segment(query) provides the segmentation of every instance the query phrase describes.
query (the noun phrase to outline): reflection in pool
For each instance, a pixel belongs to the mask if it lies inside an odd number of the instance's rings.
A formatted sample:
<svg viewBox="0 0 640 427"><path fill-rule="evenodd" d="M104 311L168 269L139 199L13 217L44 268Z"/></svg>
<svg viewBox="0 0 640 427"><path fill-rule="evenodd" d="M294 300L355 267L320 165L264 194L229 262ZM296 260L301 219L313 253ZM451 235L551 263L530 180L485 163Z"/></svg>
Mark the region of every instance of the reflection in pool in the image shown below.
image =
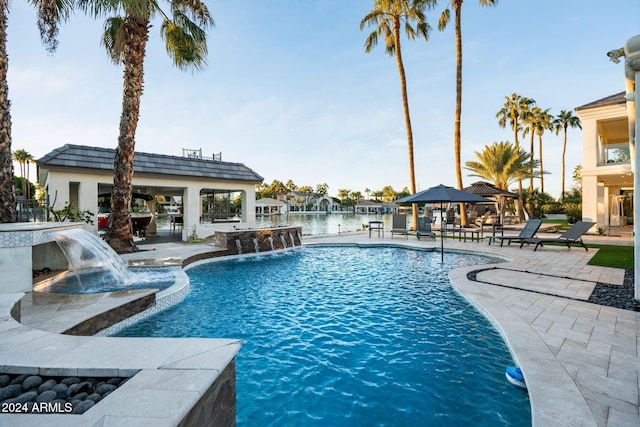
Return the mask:
<svg viewBox="0 0 640 427"><path fill-rule="evenodd" d="M356 425L412 425L531 426L530 406L527 394L508 383L504 375L506 366L514 364L506 345L487 319L453 290L447 277L450 268L496 261L485 257L447 253L444 265L440 261L440 254L395 248L323 247L310 248L250 258L212 262L188 269L192 290L184 302L122 331L119 336L211 337L241 338L244 344L237 358L237 423L248 426L316 425L321 426Z"/></svg>

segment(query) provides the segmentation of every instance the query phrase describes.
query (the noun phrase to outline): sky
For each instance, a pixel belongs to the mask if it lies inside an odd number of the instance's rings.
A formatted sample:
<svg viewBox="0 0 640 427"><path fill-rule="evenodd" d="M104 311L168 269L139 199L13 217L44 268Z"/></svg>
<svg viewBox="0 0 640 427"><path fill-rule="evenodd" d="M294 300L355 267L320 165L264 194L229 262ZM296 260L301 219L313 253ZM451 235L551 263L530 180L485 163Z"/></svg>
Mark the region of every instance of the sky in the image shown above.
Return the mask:
<svg viewBox="0 0 640 427"><path fill-rule="evenodd" d="M398 70L394 58L386 56L382 42L367 55L363 43L373 28L360 29L360 21L373 7L373 0L235 0L231 2L205 0L216 26L208 30L208 66L201 72L181 71L174 67L164 48L157 21L151 29L144 70L145 85L136 137L136 151L181 156L183 149L202 149L205 157L221 152L223 161L243 163L263 177L265 182L292 180L297 186L327 184L332 197L341 189L377 191L390 184L397 192L410 185L407 148ZM463 71L462 162L469 161L489 143L513 140L512 128L500 128L496 115L512 92L535 100L538 106L557 114L624 90L624 61L614 65L606 55L640 32L640 0L501 0L496 7L481 7L478 1L466 0L462 10ZM123 69L110 61L100 41L104 19L93 19L78 13L60 27L58 51L50 56L40 42L35 11L27 2L12 2L8 26L9 77L13 150L24 149L37 159L65 144L116 148L121 110ZM449 3L442 1L426 15L431 28L428 41L401 39L413 131L417 191L441 184L456 186L453 141L455 97L455 48L453 21L444 33L437 30L438 16ZM543 138L545 191L555 197L560 196L562 134L546 133ZM573 186L572 171L582 160L580 129L569 131L566 164L567 187ZM463 169L464 186L479 180ZM520 143L528 148L528 138Z"/></svg>

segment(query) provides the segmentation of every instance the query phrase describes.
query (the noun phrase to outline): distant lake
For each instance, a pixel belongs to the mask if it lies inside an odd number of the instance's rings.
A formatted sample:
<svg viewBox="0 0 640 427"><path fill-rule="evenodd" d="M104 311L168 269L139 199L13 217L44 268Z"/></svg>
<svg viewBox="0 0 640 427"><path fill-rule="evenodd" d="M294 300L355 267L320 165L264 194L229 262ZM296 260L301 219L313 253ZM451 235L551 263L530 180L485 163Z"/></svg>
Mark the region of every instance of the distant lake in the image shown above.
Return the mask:
<svg viewBox="0 0 640 427"><path fill-rule="evenodd" d="M340 232L351 232L363 230L363 224L368 225L368 222L373 220L384 221L384 230L391 230L392 226L392 214L365 214L343 213L319 214L289 214L265 216L256 216L257 228L265 228L281 226L301 226L303 235L310 235L333 234ZM410 227L411 216L409 213L407 220Z"/></svg>

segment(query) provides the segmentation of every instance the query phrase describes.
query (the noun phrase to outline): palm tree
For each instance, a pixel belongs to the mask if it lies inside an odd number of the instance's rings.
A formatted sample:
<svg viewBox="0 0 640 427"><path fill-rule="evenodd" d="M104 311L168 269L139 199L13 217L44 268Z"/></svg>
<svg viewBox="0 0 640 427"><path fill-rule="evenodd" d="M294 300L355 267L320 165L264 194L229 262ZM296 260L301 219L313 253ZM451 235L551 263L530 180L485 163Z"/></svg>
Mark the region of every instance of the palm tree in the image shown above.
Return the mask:
<svg viewBox="0 0 640 427"><path fill-rule="evenodd" d="M535 157L534 140L536 133L536 129L538 126L541 119L542 109L536 106L532 108L522 111L521 116L521 121L524 127L523 126L522 134L523 138L530 134L530 155L532 161ZM534 187L533 170L529 175L529 191L532 192Z"/></svg>
<svg viewBox="0 0 640 427"><path fill-rule="evenodd" d="M482 152L474 152L476 161L467 161L464 168L472 172L471 176L479 177L491 182L497 187L507 191L509 186L516 181L524 177L528 176L533 165L534 175L538 172L539 161L535 160L531 161L529 153L522 149L517 149L509 142L496 142L490 145L486 145Z"/></svg>
<svg viewBox="0 0 640 427"><path fill-rule="evenodd" d="M339 189L338 192L337 196L340 200L342 205L343 203L344 205L346 198L347 200L349 196L351 192L351 190L350 189Z"/></svg>
<svg viewBox="0 0 640 427"><path fill-rule="evenodd" d="M7 40L7 23L9 11L9 0L0 0L0 143L0 223L11 223L16 222L16 203L13 179L14 170L11 143L11 130L10 101L8 97L8 83L7 79L8 65ZM40 31L41 39L46 49L51 53L55 52L57 45L58 24L68 18L73 2L69 0L48 1L42 0L30 0L31 4L37 8L37 24Z"/></svg>
<svg viewBox="0 0 640 427"><path fill-rule="evenodd" d="M514 93L510 97L505 96L506 101L503 107L498 112L496 115L499 124L502 128L506 127L507 122L509 122L514 132L514 139L515 149L518 150L520 146L519 145L518 134L522 129L520 119L535 101L532 99L520 96Z"/></svg>
<svg viewBox="0 0 640 427"><path fill-rule="evenodd" d="M450 0L449 5L455 10L455 33L456 55L456 102L454 124L454 157L458 189L462 190L464 188L462 179L461 156L461 118L462 96L462 44L461 21L461 15L463 0ZM448 6L442 13L438 24L438 28L441 32L445 29L450 19L450 10ZM479 0L480 6L492 6L496 5L498 0ZM463 226L467 223L466 211L462 205L460 206L461 218L461 222Z"/></svg>
<svg viewBox="0 0 640 427"><path fill-rule="evenodd" d="M25 200L30 199L29 167L30 163L34 161L33 156L24 149L19 149L13 152L13 159L19 163L20 167L20 175L22 179L22 193Z"/></svg>
<svg viewBox="0 0 640 427"><path fill-rule="evenodd" d="M143 67L151 20L158 15L162 21L160 30L168 54L179 69L192 69L199 70L206 64L205 59L207 53L206 28L213 25L213 20L205 4L200 0L168 0L171 11L171 17L164 12L156 1L138 0L79 0L79 8L97 17L110 15L105 22L102 41L112 62L124 65L124 80L123 99L118 141L114 163L114 185L111 201L111 211L106 240L117 252L136 251L129 219L129 208L131 200L135 138L140 110L140 100L143 92L144 76Z"/></svg>
<svg viewBox="0 0 640 427"><path fill-rule="evenodd" d="M367 37L365 44L365 52L369 53L377 44L379 37L383 36L385 41L385 52L389 55L395 55L400 77L401 89L408 146L410 181L412 194L416 194L416 187L414 161L413 138L410 116L405 72L402 57L400 41L400 31L403 24L406 36L410 40L423 37L428 42L428 34L430 27L426 21L425 8L435 6L435 0L375 0L373 9L362 20L360 24L361 31L367 26L375 26L375 30ZM417 204L413 203L412 207L413 221L413 229L417 229L418 211ZM414 21L418 22L415 28L410 23Z"/></svg>
<svg viewBox="0 0 640 427"><path fill-rule="evenodd" d="M522 130L520 120L526 113L529 109L531 105L535 103L534 99L527 98L513 93L510 97L505 96L506 101L503 107L496 115L499 124L502 128L506 127L508 121L513 128L515 149L517 152L520 148L518 137L518 133ZM518 190L520 197L522 197L522 178L518 180ZM518 217L522 220L524 219L524 213L518 207L517 212Z"/></svg>
<svg viewBox="0 0 640 427"><path fill-rule="evenodd" d="M540 111L537 117L536 123L534 125L534 132L538 135L539 147L539 163L540 175L539 173L540 181L540 193L544 194L544 174L545 174L543 166L543 135L546 130L552 130L553 126L552 122L554 117L549 113L550 109L546 109Z"/></svg>
<svg viewBox="0 0 640 427"><path fill-rule="evenodd" d="M567 141L567 130L569 127L574 128L581 128L581 123L579 118L573 115L572 111L568 110L562 110L553 121L553 125L557 135L562 130L564 131L561 174L562 174L561 181L561 199L564 199L565 195L565 160Z"/></svg>

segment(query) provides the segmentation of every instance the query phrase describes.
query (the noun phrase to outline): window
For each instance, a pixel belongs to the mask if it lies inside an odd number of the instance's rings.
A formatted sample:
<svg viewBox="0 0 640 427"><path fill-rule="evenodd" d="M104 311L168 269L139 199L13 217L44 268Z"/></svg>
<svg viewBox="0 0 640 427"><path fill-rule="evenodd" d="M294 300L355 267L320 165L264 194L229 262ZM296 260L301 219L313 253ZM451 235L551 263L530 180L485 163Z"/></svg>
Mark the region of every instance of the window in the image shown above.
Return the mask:
<svg viewBox="0 0 640 427"><path fill-rule="evenodd" d="M211 189L204 189L200 191L201 209L200 223L229 222L239 222L242 215L242 192L238 191Z"/></svg>

